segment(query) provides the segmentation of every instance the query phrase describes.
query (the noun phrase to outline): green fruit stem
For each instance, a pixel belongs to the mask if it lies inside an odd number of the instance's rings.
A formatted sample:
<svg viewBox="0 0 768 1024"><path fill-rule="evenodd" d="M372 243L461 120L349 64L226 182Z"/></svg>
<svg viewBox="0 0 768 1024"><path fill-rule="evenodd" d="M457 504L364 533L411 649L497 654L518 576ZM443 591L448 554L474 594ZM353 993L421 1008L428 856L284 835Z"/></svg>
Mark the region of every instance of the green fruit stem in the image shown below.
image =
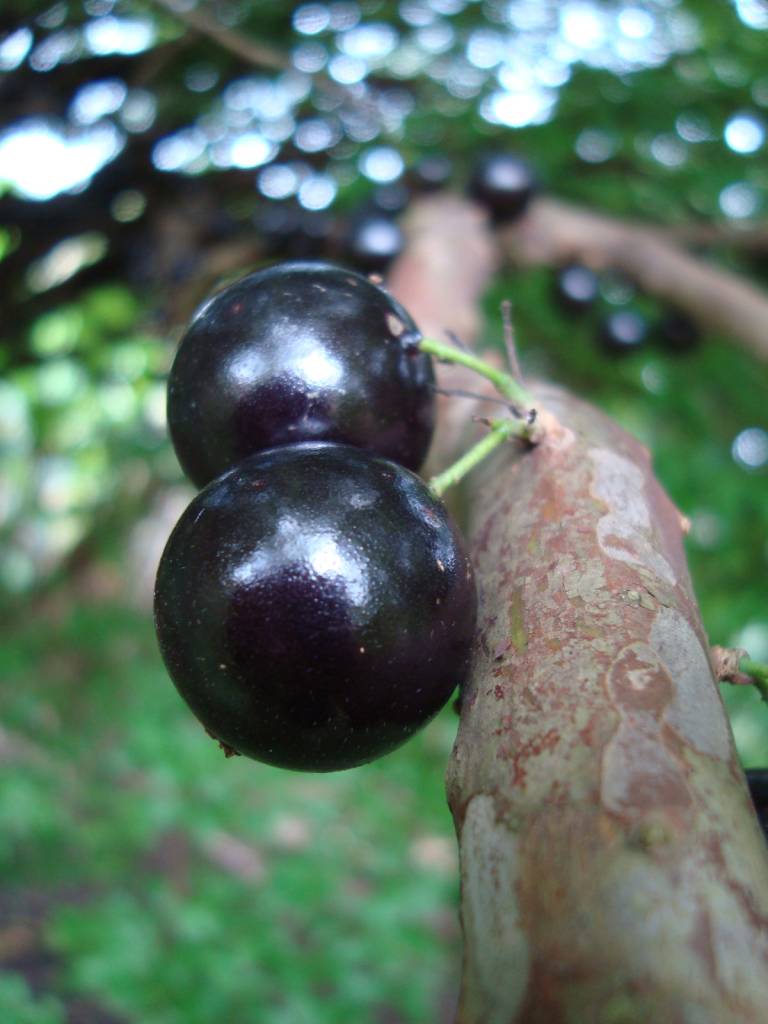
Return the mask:
<svg viewBox="0 0 768 1024"><path fill-rule="evenodd" d="M422 338L418 345L419 350L432 356L441 361L461 365L470 369L491 382L502 397L508 401L515 418L498 419L491 421L489 433L447 469L430 480L429 486L434 496L441 497L447 489L455 485L504 441L514 437L532 441L536 399L515 378L468 352L430 338Z"/></svg>
<svg viewBox="0 0 768 1024"><path fill-rule="evenodd" d="M760 663L748 658L742 658L739 664L739 670L745 674L751 677L753 683L763 701L768 703L768 664Z"/></svg>
<svg viewBox="0 0 768 1024"><path fill-rule="evenodd" d="M516 407L522 407L524 418L528 418L525 414L535 408L537 399L509 374L476 357L471 353L463 351L453 346L428 338L422 338L418 345L419 350L433 356L438 360L465 366L492 382L500 394Z"/></svg>
<svg viewBox="0 0 768 1024"><path fill-rule="evenodd" d="M527 437L528 425L523 420L505 419L491 421L491 428L488 434L445 470L431 479L428 486L432 493L437 497L442 497L446 490L460 482L468 473L502 443L514 436L523 438Z"/></svg>

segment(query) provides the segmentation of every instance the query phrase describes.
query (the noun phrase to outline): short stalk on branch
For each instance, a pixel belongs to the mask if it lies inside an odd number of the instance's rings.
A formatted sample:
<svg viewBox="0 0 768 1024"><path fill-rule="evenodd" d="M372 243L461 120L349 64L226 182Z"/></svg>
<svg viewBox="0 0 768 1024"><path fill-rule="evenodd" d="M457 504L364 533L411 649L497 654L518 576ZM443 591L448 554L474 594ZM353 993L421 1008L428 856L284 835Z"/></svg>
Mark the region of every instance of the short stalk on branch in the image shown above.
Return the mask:
<svg viewBox="0 0 768 1024"><path fill-rule="evenodd" d="M744 649L713 646L711 653L716 679L720 682L724 682L744 686L754 686L764 702L768 703L768 664L752 660Z"/></svg>
<svg viewBox="0 0 768 1024"><path fill-rule="evenodd" d="M512 417L486 421L491 428L488 434L448 468L431 479L429 485L433 493L439 497L449 488L456 485L474 468L502 443L512 437L517 437L532 443L536 442L534 423L537 417L534 396L523 387L511 332L511 321L507 308L505 322L507 328L508 354L515 377L475 356L467 349L445 344L430 338L422 338L418 344L419 350L433 356L443 362L457 364L472 370L492 383L512 412Z"/></svg>
<svg viewBox="0 0 768 1024"><path fill-rule="evenodd" d="M447 489L457 484L474 468L502 443L514 436L523 438L527 437L528 425L522 420L509 418L491 421L491 431L460 458L445 470L432 478L429 482L429 488L436 497L441 497Z"/></svg>

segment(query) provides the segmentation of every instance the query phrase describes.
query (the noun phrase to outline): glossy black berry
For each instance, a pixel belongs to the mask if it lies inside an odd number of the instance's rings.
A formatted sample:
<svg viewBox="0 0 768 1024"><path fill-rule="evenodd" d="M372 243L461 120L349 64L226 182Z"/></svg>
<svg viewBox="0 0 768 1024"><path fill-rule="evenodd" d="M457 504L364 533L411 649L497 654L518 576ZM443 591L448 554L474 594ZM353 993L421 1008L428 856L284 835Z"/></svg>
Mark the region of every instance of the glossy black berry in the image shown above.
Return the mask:
<svg viewBox="0 0 768 1024"><path fill-rule="evenodd" d="M701 332L697 324L685 314L675 309L666 313L658 323L658 338L661 344L667 351L677 354L681 354L696 350L701 340Z"/></svg>
<svg viewBox="0 0 768 1024"><path fill-rule="evenodd" d="M646 318L639 312L624 309L615 312L606 317L601 323L599 335L599 342L604 351L612 355L622 355L636 350L646 341L648 334L648 326Z"/></svg>
<svg viewBox="0 0 768 1024"><path fill-rule="evenodd" d="M433 373L429 358L412 349L419 331L407 312L385 291L356 273L323 263L288 263L252 274L222 291L201 308L181 343L168 380L168 425L183 470L200 487L252 453L273 446L305 440L335 440L365 447L414 469L421 465L432 437L434 412Z"/></svg>
<svg viewBox="0 0 768 1024"><path fill-rule="evenodd" d="M766 839L768 839L768 768L760 768L756 769L749 769L745 772L750 793L756 813Z"/></svg>
<svg viewBox="0 0 768 1024"><path fill-rule="evenodd" d="M599 293L599 282L596 274L585 266L574 264L562 268L558 271L556 279L555 292L558 303L564 310L577 314L584 312L593 306L597 300Z"/></svg>
<svg viewBox="0 0 768 1024"><path fill-rule="evenodd" d="M329 772L359 765L393 750L426 723L445 703L467 674L476 616L476 594L470 562L446 510L416 475L391 462L349 445L307 443L276 448L251 457L204 489L185 511L169 539L158 570L154 617L163 658L178 690L208 731L230 749L283 768Z"/></svg>
<svg viewBox="0 0 768 1024"><path fill-rule="evenodd" d="M358 269L367 273L380 273L386 270L389 265L402 251L404 244L404 236L397 224L388 217L378 214L374 214L362 218L352 224L348 238L347 253L350 262Z"/></svg>
<svg viewBox="0 0 768 1024"><path fill-rule="evenodd" d="M537 190L537 181L533 170L529 163L517 155L509 153L497 153L482 157L478 162L470 178L468 189L469 194L487 208L495 222L511 221L522 215Z"/></svg>

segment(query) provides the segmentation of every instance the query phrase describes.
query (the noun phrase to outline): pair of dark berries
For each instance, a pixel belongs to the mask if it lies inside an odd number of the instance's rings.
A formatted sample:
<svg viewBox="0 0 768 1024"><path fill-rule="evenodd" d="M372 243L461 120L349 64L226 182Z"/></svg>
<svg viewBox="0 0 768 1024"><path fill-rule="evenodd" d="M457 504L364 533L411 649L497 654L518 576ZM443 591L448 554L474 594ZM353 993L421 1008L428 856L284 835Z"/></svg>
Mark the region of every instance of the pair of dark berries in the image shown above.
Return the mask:
<svg viewBox="0 0 768 1024"><path fill-rule="evenodd" d="M271 203L260 210L255 218L255 225L265 243L265 251L270 257L284 256L294 259L318 259L328 251L338 250L359 270L368 273L383 273L402 250L405 238L393 217L399 210L386 209L374 205L360 212L342 232L329 214L323 211L308 211L290 203ZM388 195L383 188L378 192Z"/></svg>
<svg viewBox="0 0 768 1024"><path fill-rule="evenodd" d="M644 345L653 337L663 349L673 354L682 354L696 349L701 339L699 327L685 314L677 310L669 310L661 316L656 324L652 325L642 313L633 309L617 309L602 318L599 325L597 340L602 350L609 355L622 355L635 351ZM555 298L561 309L572 315L583 315L595 307L599 300L600 286L597 274L586 266L572 264L561 268L555 278Z"/></svg>
<svg viewBox="0 0 768 1024"><path fill-rule="evenodd" d="M394 183L374 190L370 206L351 225L346 242L347 255L354 265L367 272L384 272L401 251L404 244L404 237L394 218L405 210L411 194L405 185ZM467 193L484 207L495 224L510 222L522 216L538 187L532 167L519 156L509 153L496 153L480 157L468 181ZM451 172L450 164L444 159L436 156L424 160L413 170L414 188L422 192L438 189L447 183Z"/></svg>
<svg viewBox="0 0 768 1024"><path fill-rule="evenodd" d="M453 167L448 157L434 154L420 160L405 178L376 187L365 204L352 216L345 228L340 225L325 211L308 211L293 203L269 202L255 216L255 224L264 241L268 255L300 259L320 258L328 252L342 253L345 260L363 273L384 273L404 247L404 237L396 219L405 211L414 192L422 194L445 188L452 177ZM493 223L499 225L521 217L539 188L536 175L529 163L515 153L495 152L480 156L471 171L467 185L467 193L486 209Z"/></svg>
<svg viewBox="0 0 768 1024"><path fill-rule="evenodd" d="M155 618L161 652L179 692L209 732L225 749L285 768L328 772L363 764L396 748L437 713L467 674L474 637L476 593L470 561L446 509L414 472L425 458L433 430L433 374L429 357L418 350L419 331L408 313L382 289L358 274L325 264L293 263L258 272L227 288L201 308L182 341L168 380L168 419L172 439L184 471L202 490L182 515L162 555L156 583Z"/></svg>
<svg viewBox="0 0 768 1024"><path fill-rule="evenodd" d="M384 272L401 251L404 243L403 234L393 218L403 212L410 198L409 190L403 185L395 183L375 190L372 198L371 209L354 221L348 234L346 252L355 265L365 272ZM509 153L496 153L480 157L473 170L467 188L469 195L486 208L492 221L498 225L521 217L538 188L533 168L519 156ZM424 160L413 171L414 188L424 193L445 186L451 174L450 163L444 158L435 156Z"/></svg>

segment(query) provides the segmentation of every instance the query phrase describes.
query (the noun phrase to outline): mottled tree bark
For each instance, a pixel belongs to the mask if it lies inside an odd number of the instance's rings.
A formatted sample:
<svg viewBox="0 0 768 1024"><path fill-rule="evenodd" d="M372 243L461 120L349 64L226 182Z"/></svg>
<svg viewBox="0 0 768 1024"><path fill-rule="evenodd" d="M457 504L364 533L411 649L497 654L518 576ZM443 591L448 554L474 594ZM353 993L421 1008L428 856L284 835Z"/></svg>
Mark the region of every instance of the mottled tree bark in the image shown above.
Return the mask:
<svg viewBox="0 0 768 1024"><path fill-rule="evenodd" d="M472 548L482 596L478 659L465 699L447 787L461 846L465 966L460 1019L467 1024L525 1022L762 1022L768 1019L768 857L748 798L709 660L708 647L685 564L679 515L655 480L646 451L604 415L551 388L540 395L563 425L534 450L507 452L475 475L471 505Z"/></svg>
<svg viewBox="0 0 768 1024"><path fill-rule="evenodd" d="M768 1020L768 856L749 800L710 663L709 650L685 563L681 518L654 477L647 452L612 421L560 390L541 388L541 400L558 421L536 449L509 446L472 476L469 501L470 536L482 601L475 671L464 695L460 728L448 774L448 792L460 846L465 949L459 1020L464 1024L648 1024L755 1024ZM432 333L460 289L452 271L440 302L440 256L430 265L427 214L416 225L414 246L393 276L393 286ZM444 252L449 239L444 219L432 211L436 250ZM482 231L465 220L464 230L477 241ZM428 280L420 292L417 274Z"/></svg>

